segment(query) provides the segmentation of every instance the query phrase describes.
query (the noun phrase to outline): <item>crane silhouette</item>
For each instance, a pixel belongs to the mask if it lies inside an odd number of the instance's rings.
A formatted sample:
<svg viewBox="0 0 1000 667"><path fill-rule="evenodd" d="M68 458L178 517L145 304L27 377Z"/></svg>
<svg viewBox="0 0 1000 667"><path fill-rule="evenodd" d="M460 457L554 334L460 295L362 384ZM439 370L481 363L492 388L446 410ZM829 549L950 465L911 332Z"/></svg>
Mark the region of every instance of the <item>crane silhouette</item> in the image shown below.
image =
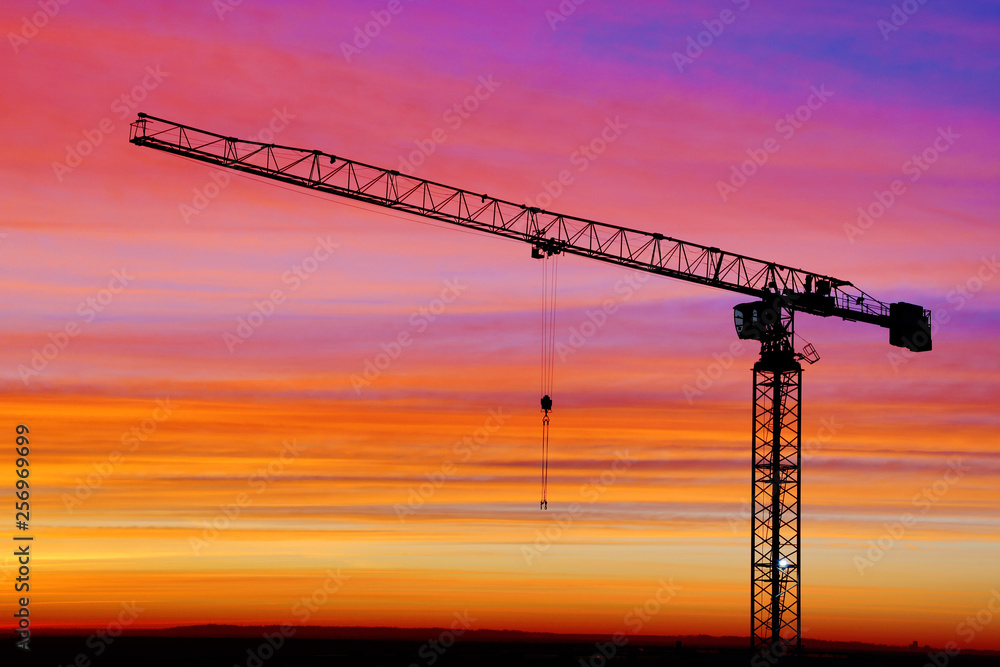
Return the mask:
<svg viewBox="0 0 1000 667"><path fill-rule="evenodd" d="M794 341L795 313L832 317L888 328L890 344L917 352L932 350L930 312L917 304L880 302L848 281L631 228L555 213L362 163L320 151L241 140L140 113L130 129L130 142L236 171L520 241L530 244L535 259L566 253L746 295L754 300L734 306L734 322L738 338L760 342L760 357L753 367L751 586L751 645L754 650L801 648L800 573L801 362L814 363L819 358L811 344L796 352ZM547 419L552 400L546 394L542 405Z"/></svg>

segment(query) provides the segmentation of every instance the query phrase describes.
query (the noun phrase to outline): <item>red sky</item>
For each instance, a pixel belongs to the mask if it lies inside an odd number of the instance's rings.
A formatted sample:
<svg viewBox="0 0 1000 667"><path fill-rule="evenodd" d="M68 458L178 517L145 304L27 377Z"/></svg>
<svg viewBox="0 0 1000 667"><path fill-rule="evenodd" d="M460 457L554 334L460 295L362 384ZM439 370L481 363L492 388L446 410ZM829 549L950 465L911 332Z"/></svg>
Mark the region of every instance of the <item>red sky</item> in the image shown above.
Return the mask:
<svg viewBox="0 0 1000 667"><path fill-rule="evenodd" d="M51 18L21 0L0 8L4 32L0 227L2 429L28 424L32 437L32 620L39 626L105 626L132 599L142 607L138 627L210 622L420 626L449 624L455 612L469 611L478 628L613 633L667 581L678 591L642 628L642 633L747 634L751 346L734 348L731 307L745 298L572 257L561 260L556 339L572 351L556 359L549 512L538 512L541 269L528 247L280 188L128 144L128 125L139 111L228 135L317 149L516 201L537 202L566 169L573 178L546 208L663 234L840 277L883 300L921 303L935 314L934 352L903 357L878 327L802 316L796 328L823 356L804 376L803 625L805 638L1000 647L1000 621L966 632L1000 587L998 572L997 333L998 15L976 3L926 5L895 27L890 3L603 3L591 0L564 17L557 2L471 3L318 3L67 3ZM224 340L277 288L287 297L232 351ZM405 331L414 342L357 392L350 381ZM579 346L572 335L607 298L618 309ZM297 606L339 570L343 581L306 619ZM767 145L773 149L743 182L731 175ZM295 280L321 243L335 249ZM457 296L432 318L423 315L443 294ZM601 153L582 153L610 125ZM368 42L356 36L379 19L384 23ZM15 577L9 556L0 577Z"/></svg>

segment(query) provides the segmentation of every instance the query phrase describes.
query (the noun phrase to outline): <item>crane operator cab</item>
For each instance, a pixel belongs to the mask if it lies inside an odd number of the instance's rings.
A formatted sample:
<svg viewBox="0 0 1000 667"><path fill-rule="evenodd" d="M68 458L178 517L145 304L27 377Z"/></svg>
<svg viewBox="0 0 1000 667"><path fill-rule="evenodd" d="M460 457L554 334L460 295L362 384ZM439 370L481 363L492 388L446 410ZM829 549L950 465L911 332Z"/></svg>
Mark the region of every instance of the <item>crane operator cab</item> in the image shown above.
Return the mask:
<svg viewBox="0 0 1000 667"><path fill-rule="evenodd" d="M737 334L741 340L760 340L768 314L772 318L776 317L776 312L763 301L740 304L734 307L734 321Z"/></svg>

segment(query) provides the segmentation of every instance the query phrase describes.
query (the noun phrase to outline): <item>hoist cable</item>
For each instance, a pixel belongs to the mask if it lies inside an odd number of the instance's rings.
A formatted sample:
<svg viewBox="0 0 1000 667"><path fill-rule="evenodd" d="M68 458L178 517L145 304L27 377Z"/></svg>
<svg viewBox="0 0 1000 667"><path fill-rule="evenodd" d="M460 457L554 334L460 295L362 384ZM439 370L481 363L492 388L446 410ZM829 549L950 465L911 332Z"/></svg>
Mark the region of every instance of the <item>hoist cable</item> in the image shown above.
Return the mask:
<svg viewBox="0 0 1000 667"><path fill-rule="evenodd" d="M542 341L541 360L542 364L541 375L541 407L543 411L542 430L542 460L541 467L542 477L540 509L547 509L547 500L550 412L552 408L551 396L553 388L555 353L555 319L558 267L557 256L546 254L542 261Z"/></svg>

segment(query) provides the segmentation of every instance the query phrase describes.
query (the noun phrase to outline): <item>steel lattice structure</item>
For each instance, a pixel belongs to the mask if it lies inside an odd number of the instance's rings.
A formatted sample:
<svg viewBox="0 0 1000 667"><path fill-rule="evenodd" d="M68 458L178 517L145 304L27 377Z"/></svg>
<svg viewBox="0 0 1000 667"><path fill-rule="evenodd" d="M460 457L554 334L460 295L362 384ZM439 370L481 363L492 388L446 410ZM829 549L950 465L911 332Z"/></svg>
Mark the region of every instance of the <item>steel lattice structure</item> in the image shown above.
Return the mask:
<svg viewBox="0 0 1000 667"><path fill-rule="evenodd" d="M754 408L753 412L752 507L751 635L754 650L770 649L776 644L798 646L801 635L800 602L800 511L801 366L793 361L787 369L769 367L764 361L755 364L753 376Z"/></svg>
<svg viewBox="0 0 1000 667"><path fill-rule="evenodd" d="M653 233L542 210L314 150L237 139L140 113L130 130L130 142L232 170L521 241L532 245L534 257L566 253L751 296L756 301L735 306L736 326L738 337L761 342L761 357L754 367L753 399L751 638L753 647L782 655L786 646L800 644L801 565L799 531L800 492L801 360L812 362L819 358L808 345L802 354L794 351L793 320L795 312L868 323L889 329L889 343L915 351L931 350L930 312L915 304L880 302L847 281Z"/></svg>
<svg viewBox="0 0 1000 667"><path fill-rule="evenodd" d="M238 171L365 202L534 244L545 244L560 251L761 298L778 291L796 300L795 310L888 326L891 306L868 295L848 281L639 230L546 211L351 160L320 151L235 139L140 113L131 127L130 142ZM806 287L826 283L829 295L819 295Z"/></svg>

